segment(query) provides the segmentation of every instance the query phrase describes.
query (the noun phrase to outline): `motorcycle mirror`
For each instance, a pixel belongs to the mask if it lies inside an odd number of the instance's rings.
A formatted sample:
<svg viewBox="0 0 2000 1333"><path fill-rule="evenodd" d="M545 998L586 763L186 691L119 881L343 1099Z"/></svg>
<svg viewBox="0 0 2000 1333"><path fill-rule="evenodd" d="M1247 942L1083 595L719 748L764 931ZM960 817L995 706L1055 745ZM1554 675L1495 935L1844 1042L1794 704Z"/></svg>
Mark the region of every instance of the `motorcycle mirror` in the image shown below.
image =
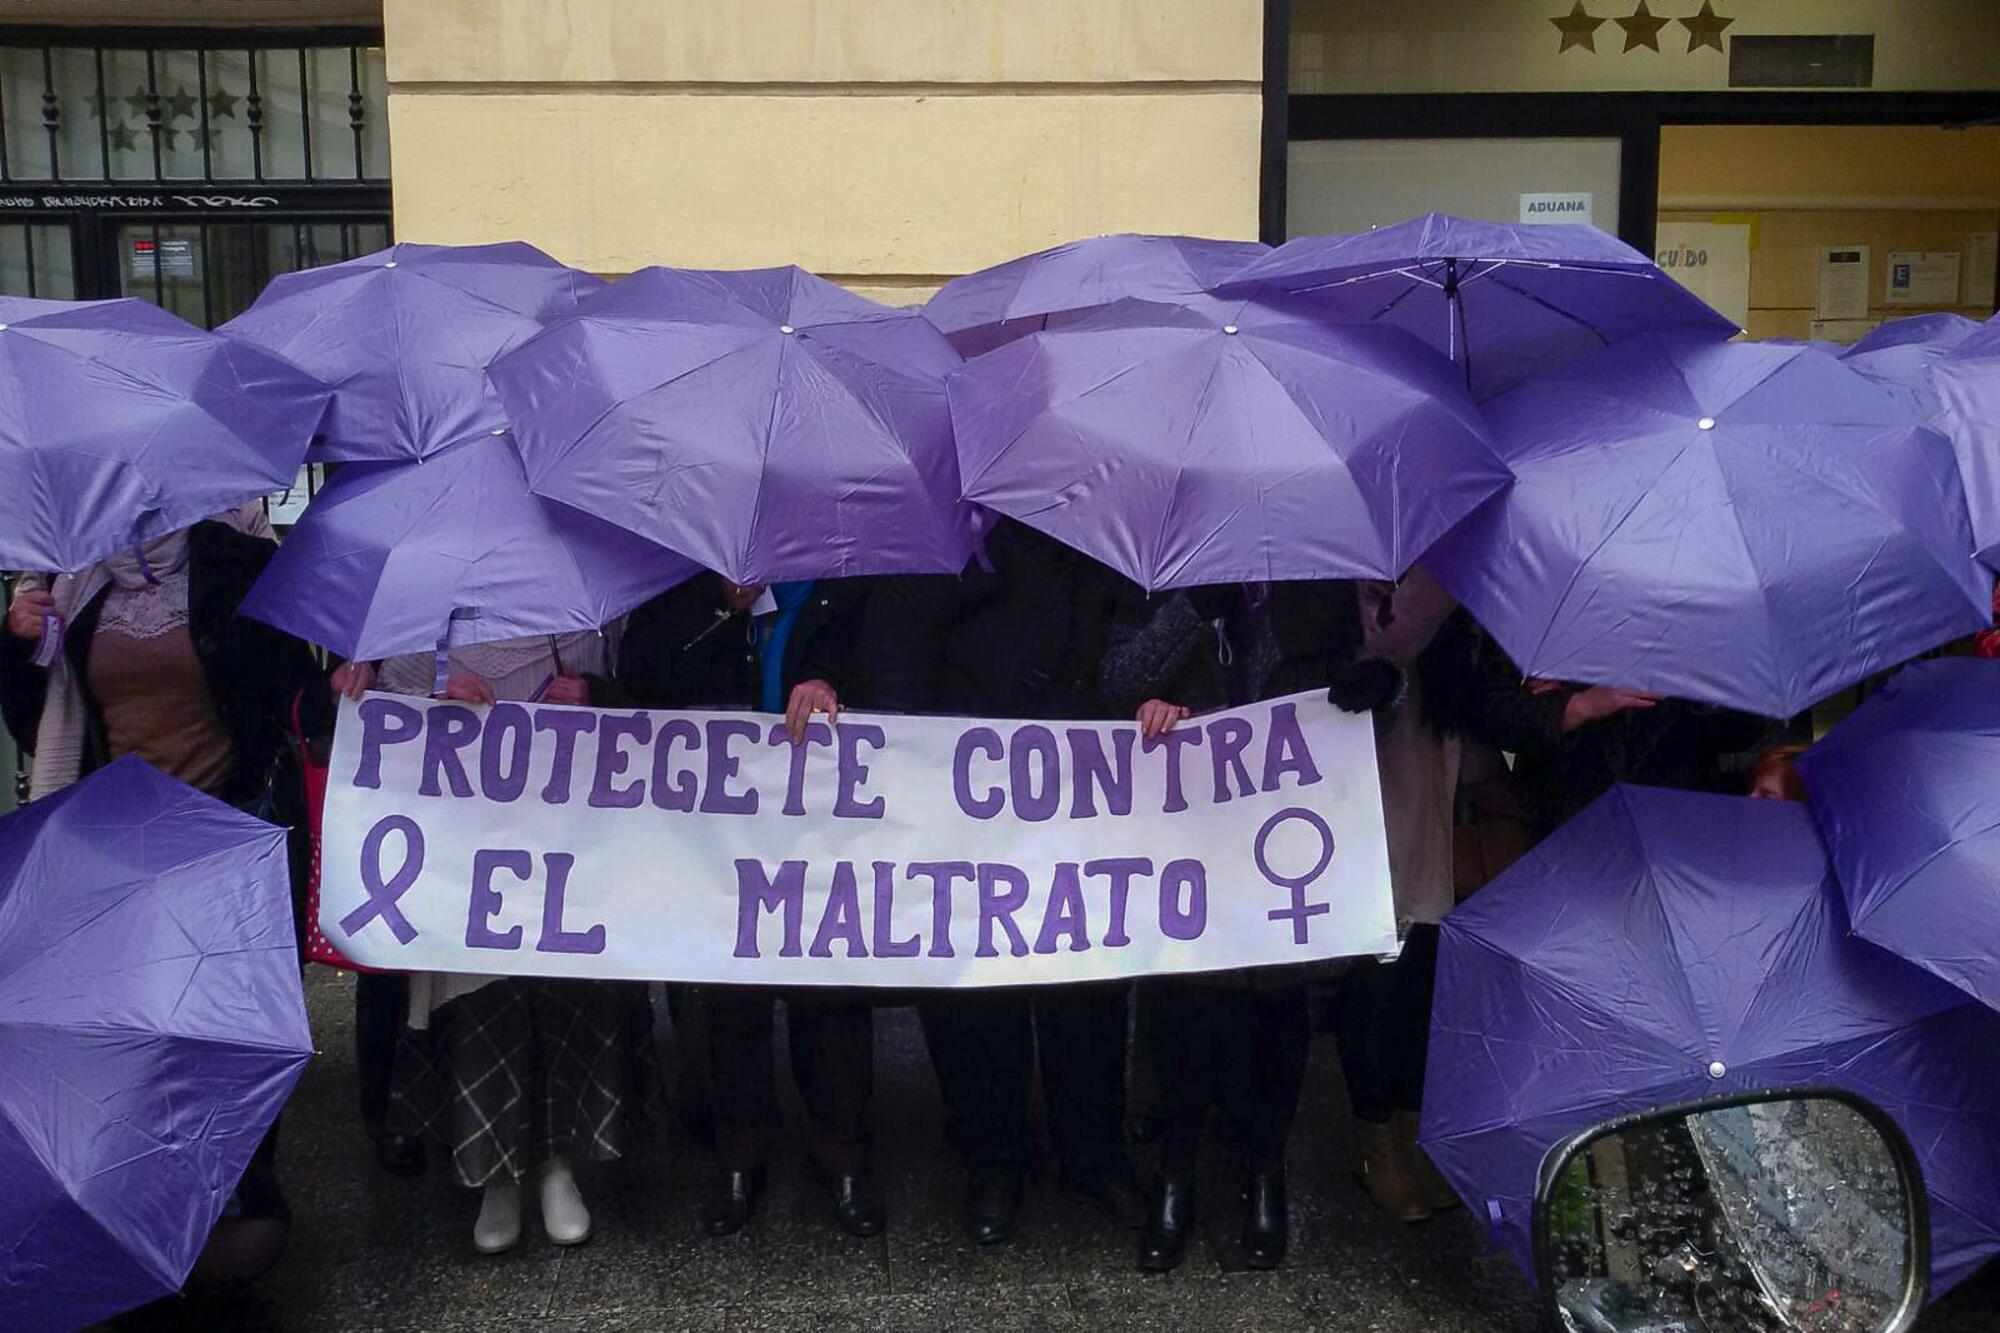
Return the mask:
<svg viewBox="0 0 2000 1333"><path fill-rule="evenodd" d="M1903 1333L1914 1325L1929 1292L1928 1213L1920 1170L1904 1133L1881 1109L1842 1091L1815 1089L1713 1098L1614 1119L1579 1132L1553 1148L1543 1162L1533 1219L1536 1259L1547 1326L1563 1333Z"/></svg>

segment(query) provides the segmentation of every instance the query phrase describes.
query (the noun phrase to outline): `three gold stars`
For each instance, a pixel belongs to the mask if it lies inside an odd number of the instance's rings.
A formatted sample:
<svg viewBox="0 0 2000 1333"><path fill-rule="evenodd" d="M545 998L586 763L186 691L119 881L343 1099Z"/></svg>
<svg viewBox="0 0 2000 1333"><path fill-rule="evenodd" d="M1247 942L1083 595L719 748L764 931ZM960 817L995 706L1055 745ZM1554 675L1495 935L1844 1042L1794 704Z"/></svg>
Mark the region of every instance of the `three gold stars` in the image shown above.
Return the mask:
<svg viewBox="0 0 2000 1333"><path fill-rule="evenodd" d="M1722 33L1735 19L1716 15L1712 0L1702 0L1701 10L1695 15L1673 20L1654 15L1649 9L1648 0L1638 0L1637 9L1630 16L1614 18L1625 34L1624 51L1639 49L1660 50L1659 32L1670 23L1678 21L1689 32L1688 53L1707 47L1720 52L1724 50ZM1592 15L1585 9L1585 0L1574 0L1570 13L1547 20L1561 32L1560 54L1576 47L1595 54L1595 31L1607 20Z"/></svg>

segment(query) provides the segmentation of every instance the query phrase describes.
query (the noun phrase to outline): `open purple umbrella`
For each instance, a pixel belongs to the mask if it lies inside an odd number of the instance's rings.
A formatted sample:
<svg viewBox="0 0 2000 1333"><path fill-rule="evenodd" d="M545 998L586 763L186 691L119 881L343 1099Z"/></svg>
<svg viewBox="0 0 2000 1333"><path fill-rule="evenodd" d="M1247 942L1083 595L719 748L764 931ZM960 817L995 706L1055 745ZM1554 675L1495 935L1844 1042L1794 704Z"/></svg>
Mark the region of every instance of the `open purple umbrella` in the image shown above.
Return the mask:
<svg viewBox="0 0 2000 1333"><path fill-rule="evenodd" d="M1589 225L1503 225L1435 213L1365 233L1297 238L1236 273L1234 281L1269 284L1302 294L1342 320L1388 323L1411 331L1462 365L1467 384L1481 400L1608 344L1645 332L1676 331L1726 340L1738 331L1734 323L1707 306L1637 250Z"/></svg>
<svg viewBox="0 0 2000 1333"><path fill-rule="evenodd" d="M1980 558L1995 570L2000 570L2000 316L1994 318L1932 365L1932 382L1940 403L1938 427L1950 437L1960 465Z"/></svg>
<svg viewBox="0 0 2000 1333"><path fill-rule="evenodd" d="M1980 327L1976 322L1956 314L1944 313L1914 316L1884 323L1840 353L1843 361L1904 397L1921 419L1929 423L1939 410L1939 399L1931 376L1931 368Z"/></svg>
<svg viewBox="0 0 2000 1333"><path fill-rule="evenodd" d="M1989 623L1990 582L1975 563L1964 493L1948 442L1919 424L1895 394L1817 349L1648 335L1606 349L1486 404L1486 415L1517 484L1441 541L1425 562L1530 676L1643 689L1776 717L1791 716L1835 691Z"/></svg>
<svg viewBox="0 0 2000 1333"><path fill-rule="evenodd" d="M461 247L404 243L344 262L278 276L247 311L222 326L221 332L283 354L334 387L333 406L311 456L314 461L390 461L422 458L507 424L484 371L495 358L534 335L547 322L574 311L579 297L604 285L601 279L566 267L531 245L517 242Z"/></svg>
<svg viewBox="0 0 2000 1333"><path fill-rule="evenodd" d="M243 603L242 613L353 659L369 660L435 649L448 635L453 643L487 642L597 628L698 571L694 563L596 518L530 495L514 446L502 435L487 435L416 463L351 465L340 472L308 507Z"/></svg>
<svg viewBox="0 0 2000 1333"><path fill-rule="evenodd" d="M65 573L291 485L328 401L326 387L281 357L193 327L151 303L130 299L74 303L0 296L0 567Z"/></svg>
<svg viewBox="0 0 2000 1333"><path fill-rule="evenodd" d="M1079 240L947 281L922 310L927 318L945 332L964 355L972 357L1065 319L1083 315L1124 298L1173 303L1204 294L1271 249L1261 243L1140 234L1118 234Z"/></svg>
<svg viewBox="0 0 2000 1333"><path fill-rule="evenodd" d="M1400 576L1437 538L1510 480L1491 448L1478 411L1445 361L1398 329L1332 325L1290 297L1265 300L1202 298L1172 306L1129 300L981 356L950 379L950 398L966 495L1104 562L1149 589L1241 581Z"/></svg>
<svg viewBox="0 0 2000 1333"><path fill-rule="evenodd" d="M128 756L69 788L0 821L0 1219L0 1323L19 1329L80 1327L180 1288L245 1168L313 1052L300 985L284 831L208 798Z"/></svg>
<svg viewBox="0 0 2000 1333"><path fill-rule="evenodd" d="M1876 1104L1897 1121L1916 1149L1931 1202L1933 1274L1942 1291L2000 1250L2000 1082L1989 1075L2000 1015L1849 933L1839 890L1809 811L1793 803L1617 786L1444 921L1426 1077L1422 1140L1434 1161L1532 1276L1531 1218L1539 1171L1547 1151L1571 1133L1619 1115L1715 1095L1814 1086L1843 1088Z"/></svg>
<svg viewBox="0 0 2000 1333"><path fill-rule="evenodd" d="M1918 663L1902 671L1798 761L1840 881L1856 933L1943 978L1995 1008L2000 1008L2000 664L1967 657Z"/></svg>
<svg viewBox="0 0 2000 1333"><path fill-rule="evenodd" d="M958 572L969 556L973 514L961 501L943 378L961 358L921 315L876 304L797 268L718 272L649 268L581 301L578 311L497 362L490 373L514 423L515 435L534 491L669 547L740 584L888 573Z"/></svg>

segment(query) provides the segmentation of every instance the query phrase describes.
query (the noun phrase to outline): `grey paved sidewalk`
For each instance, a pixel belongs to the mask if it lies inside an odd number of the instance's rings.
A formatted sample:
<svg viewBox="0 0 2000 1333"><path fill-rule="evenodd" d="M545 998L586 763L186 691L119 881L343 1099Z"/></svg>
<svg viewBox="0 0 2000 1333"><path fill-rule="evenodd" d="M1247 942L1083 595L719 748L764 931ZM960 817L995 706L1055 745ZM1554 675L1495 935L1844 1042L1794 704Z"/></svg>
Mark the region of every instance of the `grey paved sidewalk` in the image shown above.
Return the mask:
<svg viewBox="0 0 2000 1333"><path fill-rule="evenodd" d="M942 1148L936 1092L910 1010L879 1011L878 1163L891 1221L886 1236L863 1242L837 1236L822 1196L801 1177L797 1140L787 1135L763 1212L742 1235L715 1242L697 1235L697 1208L708 1165L702 1149L670 1137L645 1158L585 1180L598 1231L586 1246L561 1252L532 1234L517 1252L494 1259L475 1254L469 1239L476 1199L431 1175L415 1182L391 1179L374 1168L352 1109L351 998L344 978L313 968L308 993L321 1051L287 1113L280 1165L298 1218L291 1248L281 1268L247 1293L164 1303L119 1322L132 1330L420 1330L424 1333L610 1330L1136 1330L1215 1329L1528 1333L1537 1327L1529 1292L1509 1262L1485 1248L1464 1212L1409 1228L1378 1221L1347 1174L1346 1112L1332 1044L1319 1041L1291 1157L1293 1256L1278 1273L1240 1272L1228 1257L1235 1220L1220 1181L1204 1194L1214 1231L1177 1274L1153 1278L1133 1271L1133 1238L1056 1193L1048 1171L1029 1196L1019 1237L1009 1246L975 1250L959 1238L959 1177ZM2000 1269L1993 1269L1930 1314L1923 1333L1968 1333L2000 1327Z"/></svg>

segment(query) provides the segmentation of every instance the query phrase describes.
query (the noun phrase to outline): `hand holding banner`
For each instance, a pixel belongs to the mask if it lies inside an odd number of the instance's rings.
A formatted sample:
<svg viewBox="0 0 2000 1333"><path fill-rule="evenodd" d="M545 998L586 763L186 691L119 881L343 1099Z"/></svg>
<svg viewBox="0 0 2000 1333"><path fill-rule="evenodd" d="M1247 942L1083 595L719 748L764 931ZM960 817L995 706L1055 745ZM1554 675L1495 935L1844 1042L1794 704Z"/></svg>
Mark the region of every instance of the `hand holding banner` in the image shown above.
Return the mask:
<svg viewBox="0 0 2000 1333"><path fill-rule="evenodd" d="M817 722L793 745L780 718L759 714L595 710L510 702L488 707L379 695L342 703L325 818L321 927L340 950L363 965L409 970L792 985L928 987L1056 983L1301 962L1397 948L1372 725L1308 694L1193 719L1147 743L1131 723L1021 722L844 714L837 727Z"/></svg>

